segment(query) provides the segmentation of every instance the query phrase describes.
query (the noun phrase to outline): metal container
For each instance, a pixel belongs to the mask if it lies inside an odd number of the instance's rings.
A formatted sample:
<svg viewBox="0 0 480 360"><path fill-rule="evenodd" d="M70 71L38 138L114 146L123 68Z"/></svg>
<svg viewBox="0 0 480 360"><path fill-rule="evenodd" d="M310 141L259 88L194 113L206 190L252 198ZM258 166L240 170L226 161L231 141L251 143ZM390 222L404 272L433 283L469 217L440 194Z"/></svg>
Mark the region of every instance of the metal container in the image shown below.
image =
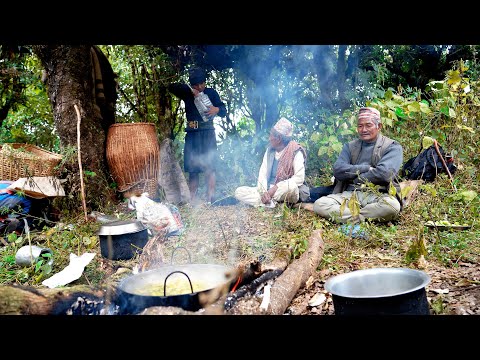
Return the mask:
<svg viewBox="0 0 480 360"><path fill-rule="evenodd" d="M17 252L15 256L15 264L22 266L27 266L36 265L37 261L41 259L43 254L49 253L52 255L47 259L47 264L52 265L53 263L53 253L51 249L37 246L33 245L31 246L27 245L20 248Z"/></svg>
<svg viewBox="0 0 480 360"><path fill-rule="evenodd" d="M100 242L101 254L104 257L113 260L125 260L130 259L141 252L148 241L148 230L141 221L135 220L119 220L106 223L100 227L98 234Z"/></svg>
<svg viewBox="0 0 480 360"><path fill-rule="evenodd" d="M360 270L335 276L327 280L324 288L331 293L336 315L430 315L429 308L425 287L431 280L428 274L422 271L405 268L374 268L370 269Z"/></svg>
<svg viewBox="0 0 480 360"><path fill-rule="evenodd" d="M162 266L156 269L133 275L124 279L118 284L117 289L115 302L119 307L119 314L135 314L140 312L146 308L154 306L170 306L179 307L185 310L192 311L197 311L203 307L199 294L210 294L216 288L223 286L230 286L235 279L235 275L231 267L214 264L184 264L180 265L168 265ZM188 290L180 294L168 294L169 284L176 285L174 284L181 282ZM149 290L160 285L164 286L162 295L152 294ZM199 288L195 289L196 284Z"/></svg>

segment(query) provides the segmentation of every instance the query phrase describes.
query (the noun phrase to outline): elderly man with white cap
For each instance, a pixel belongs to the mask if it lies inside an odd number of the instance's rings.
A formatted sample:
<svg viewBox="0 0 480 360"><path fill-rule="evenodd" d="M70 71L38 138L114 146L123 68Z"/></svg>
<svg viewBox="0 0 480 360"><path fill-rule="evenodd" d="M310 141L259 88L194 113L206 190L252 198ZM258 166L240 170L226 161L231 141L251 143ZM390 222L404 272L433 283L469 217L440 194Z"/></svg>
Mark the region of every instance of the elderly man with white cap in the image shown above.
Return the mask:
<svg viewBox="0 0 480 360"><path fill-rule="evenodd" d="M305 175L306 153L304 148L298 143L292 140L293 130L293 126L290 121L282 117L277 122L270 131L269 140L269 144L264 155L260 168L256 187L242 186L236 189L235 196L239 201L255 207L261 206L274 207L277 203L282 202L294 204L300 201L306 201L309 197L309 189L305 182Z"/></svg>
<svg viewBox="0 0 480 360"><path fill-rule="evenodd" d="M403 161L403 149L399 143L379 133L382 127L380 112L372 107L364 107L359 110L357 122L357 130L359 138L344 145L340 154L333 167L333 174L337 181L333 194L322 197L314 202L313 211L325 218L342 223L356 223L371 219L382 222L387 222L397 218L402 207L401 192L397 176ZM348 201L355 195L357 201ZM371 184L376 186L367 186Z"/></svg>

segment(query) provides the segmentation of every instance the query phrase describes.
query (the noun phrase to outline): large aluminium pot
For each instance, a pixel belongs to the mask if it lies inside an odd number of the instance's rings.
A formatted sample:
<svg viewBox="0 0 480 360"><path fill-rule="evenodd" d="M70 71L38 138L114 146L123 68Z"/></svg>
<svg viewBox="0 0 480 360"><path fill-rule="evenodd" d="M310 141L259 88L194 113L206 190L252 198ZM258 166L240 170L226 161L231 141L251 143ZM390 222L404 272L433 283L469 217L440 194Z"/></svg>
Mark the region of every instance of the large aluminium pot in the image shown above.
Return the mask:
<svg viewBox="0 0 480 360"><path fill-rule="evenodd" d="M101 226L98 232L100 243L101 254L102 256L111 260L127 260L133 258L135 255L140 253L148 241L148 230L142 222L137 220L122 220L107 222Z"/></svg>
<svg viewBox="0 0 480 360"><path fill-rule="evenodd" d="M325 289L332 294L333 303L336 315L429 315L429 307L425 287L430 281L429 275L422 271L405 268L370 268L372 269L359 270L334 276L326 281Z"/></svg>
<svg viewBox="0 0 480 360"><path fill-rule="evenodd" d="M123 279L117 286L115 303L118 307L118 314L136 314L149 307L156 306L169 306L178 307L190 311L197 311L203 307L200 296L212 294L213 290L221 286L230 286L234 279L235 275L231 268L223 265L211 264L193 264L168 265L162 266L156 269L136 274Z"/></svg>

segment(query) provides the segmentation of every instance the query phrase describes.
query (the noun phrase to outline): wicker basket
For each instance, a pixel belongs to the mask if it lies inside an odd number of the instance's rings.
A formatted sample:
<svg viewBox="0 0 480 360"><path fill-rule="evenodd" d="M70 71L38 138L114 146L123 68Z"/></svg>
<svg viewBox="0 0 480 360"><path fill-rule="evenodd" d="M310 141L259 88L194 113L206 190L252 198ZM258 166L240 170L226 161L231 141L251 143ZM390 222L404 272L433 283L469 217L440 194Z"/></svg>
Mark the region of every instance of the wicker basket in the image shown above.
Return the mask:
<svg viewBox="0 0 480 360"><path fill-rule="evenodd" d="M155 125L151 123L119 123L110 126L107 134L106 151L107 162L111 173L118 186L118 190L123 193L124 197L129 197L136 194L146 192L153 198L157 197L158 184L158 177L160 166L160 150Z"/></svg>
<svg viewBox="0 0 480 360"><path fill-rule="evenodd" d="M55 171L55 167L59 164L62 159L61 155L50 152L31 144L15 143L6 143L0 146L0 180L16 181L20 178L26 178L36 176L44 177L49 176L54 176Z"/></svg>

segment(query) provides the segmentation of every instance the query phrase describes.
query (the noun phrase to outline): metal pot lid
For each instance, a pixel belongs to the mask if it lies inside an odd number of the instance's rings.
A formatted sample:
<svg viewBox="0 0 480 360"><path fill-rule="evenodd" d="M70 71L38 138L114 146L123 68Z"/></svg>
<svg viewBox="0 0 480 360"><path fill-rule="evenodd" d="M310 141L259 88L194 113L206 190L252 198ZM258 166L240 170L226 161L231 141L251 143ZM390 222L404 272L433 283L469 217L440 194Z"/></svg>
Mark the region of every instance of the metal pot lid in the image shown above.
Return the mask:
<svg viewBox="0 0 480 360"><path fill-rule="evenodd" d="M142 231L147 229L141 221L137 220L120 220L118 221L114 221L106 223L100 227L98 235L120 235L134 233Z"/></svg>
<svg viewBox="0 0 480 360"><path fill-rule="evenodd" d="M423 288L429 283L431 279L429 275L422 271L406 268L372 268L370 269L358 270L342 274L332 277L325 282L324 288L329 292L334 295L350 298L378 298L395 296L410 293Z"/></svg>

